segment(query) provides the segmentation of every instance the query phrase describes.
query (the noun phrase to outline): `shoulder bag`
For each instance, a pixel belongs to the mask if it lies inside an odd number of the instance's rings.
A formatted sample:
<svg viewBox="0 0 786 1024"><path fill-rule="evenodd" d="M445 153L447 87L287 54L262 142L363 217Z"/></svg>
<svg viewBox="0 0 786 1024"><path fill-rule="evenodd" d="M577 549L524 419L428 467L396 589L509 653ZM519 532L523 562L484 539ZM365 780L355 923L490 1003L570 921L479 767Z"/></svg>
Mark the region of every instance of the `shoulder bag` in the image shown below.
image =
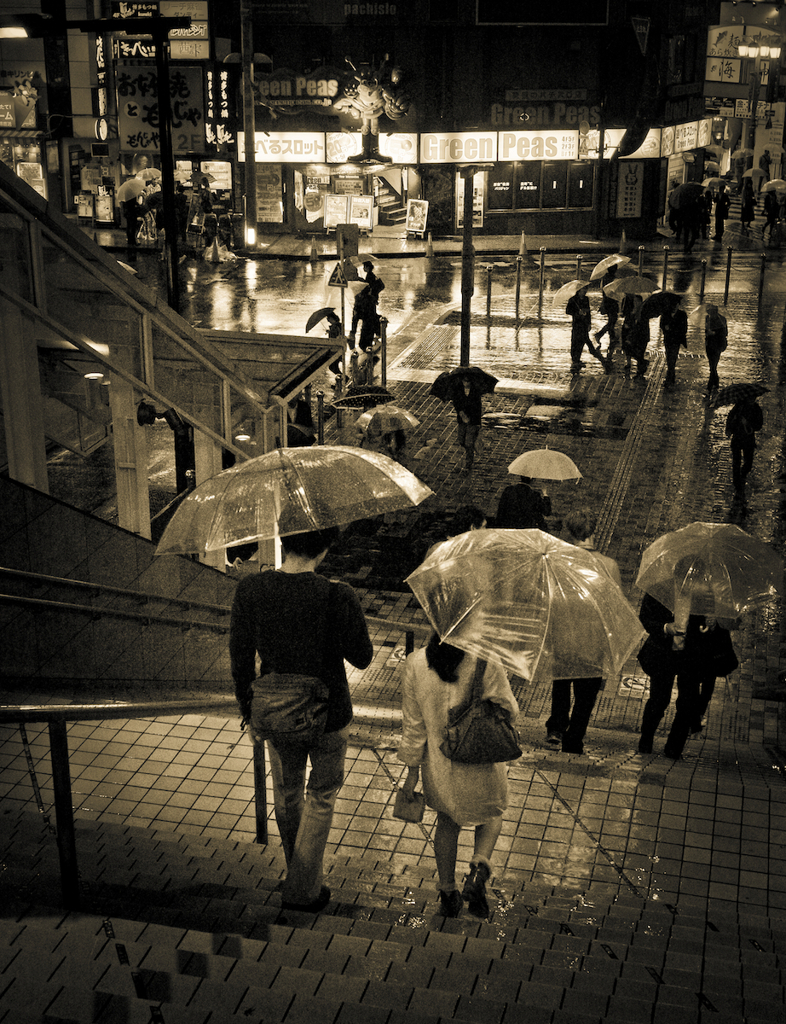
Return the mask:
<svg viewBox="0 0 786 1024"><path fill-rule="evenodd" d="M508 710L491 700L483 698L483 680L488 662L480 658L476 665L469 702L448 710L448 722L440 749L444 756L453 762L469 764L483 764L512 761L522 756L518 733L512 724Z"/></svg>

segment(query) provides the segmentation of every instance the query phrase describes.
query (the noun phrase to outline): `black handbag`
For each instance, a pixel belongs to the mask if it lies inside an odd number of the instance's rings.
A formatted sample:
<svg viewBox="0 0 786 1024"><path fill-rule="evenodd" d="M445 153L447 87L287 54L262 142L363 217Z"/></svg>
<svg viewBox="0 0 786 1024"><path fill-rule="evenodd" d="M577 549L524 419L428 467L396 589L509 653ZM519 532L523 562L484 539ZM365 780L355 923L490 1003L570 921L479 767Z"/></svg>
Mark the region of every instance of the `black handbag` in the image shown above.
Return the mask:
<svg viewBox="0 0 786 1024"><path fill-rule="evenodd" d="M490 699L483 699L483 680L487 664L486 660L478 660L473 678L472 689L469 702L450 709L444 739L440 745L440 749L444 756L454 762L468 764L488 764L515 760L522 756L518 733L512 724L508 710Z"/></svg>

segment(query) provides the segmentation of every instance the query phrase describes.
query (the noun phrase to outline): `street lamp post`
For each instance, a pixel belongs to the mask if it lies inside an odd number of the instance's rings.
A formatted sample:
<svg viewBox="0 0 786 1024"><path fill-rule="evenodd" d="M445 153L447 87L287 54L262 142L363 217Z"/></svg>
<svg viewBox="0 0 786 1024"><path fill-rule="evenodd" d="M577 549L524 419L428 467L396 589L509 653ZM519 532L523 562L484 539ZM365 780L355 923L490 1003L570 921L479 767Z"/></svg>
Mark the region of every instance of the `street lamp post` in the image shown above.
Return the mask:
<svg viewBox="0 0 786 1024"><path fill-rule="evenodd" d="M755 146L759 98L763 68L762 61L767 60L767 73L768 79L773 70L770 61L777 63L780 58L781 50L780 46L769 46L765 44L747 43L740 43L737 48L741 57L754 59L753 70L750 77L749 88L749 100L750 132L749 147L753 150Z"/></svg>

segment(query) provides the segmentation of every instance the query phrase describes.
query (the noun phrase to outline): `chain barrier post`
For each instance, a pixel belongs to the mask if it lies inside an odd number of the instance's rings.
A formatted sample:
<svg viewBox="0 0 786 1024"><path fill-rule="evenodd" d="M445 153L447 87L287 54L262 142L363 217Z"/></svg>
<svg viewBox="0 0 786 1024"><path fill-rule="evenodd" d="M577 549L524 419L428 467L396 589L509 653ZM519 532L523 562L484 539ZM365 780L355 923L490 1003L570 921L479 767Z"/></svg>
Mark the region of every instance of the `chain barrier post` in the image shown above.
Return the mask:
<svg viewBox="0 0 786 1024"><path fill-rule="evenodd" d="M645 248L642 244L638 248L638 275L642 277L643 271L643 264Z"/></svg>
<svg viewBox="0 0 786 1024"><path fill-rule="evenodd" d="M388 320L384 317L380 317L380 334L381 338L380 361L380 381L382 387L386 387L387 379L387 330ZM373 358L371 362L372 384L373 382Z"/></svg>
<svg viewBox="0 0 786 1024"><path fill-rule="evenodd" d="M703 259L701 262L701 278L699 298L699 302L700 304L704 302L704 298L707 267L707 260Z"/></svg>
<svg viewBox="0 0 786 1024"><path fill-rule="evenodd" d="M767 259L766 253L762 252L761 257L761 265L759 281L758 298L759 303L761 303L764 287L765 274Z"/></svg>
<svg viewBox="0 0 786 1024"><path fill-rule="evenodd" d="M545 259L546 247L540 247L539 251L540 255L539 274L539 303L542 303L543 297L544 280L545 272Z"/></svg>
<svg viewBox="0 0 786 1024"><path fill-rule="evenodd" d="M490 318L491 314L491 303L492 281L493 266L489 266L486 268L487 272L487 318Z"/></svg>
<svg viewBox="0 0 786 1024"><path fill-rule="evenodd" d="M516 256L516 276L515 299L515 317L517 324L519 321L520 292L521 288L521 275L523 260L522 256Z"/></svg>
<svg viewBox="0 0 786 1024"><path fill-rule="evenodd" d="M668 270L669 246L663 246L663 265L661 289L666 291Z"/></svg>
<svg viewBox="0 0 786 1024"><path fill-rule="evenodd" d="M723 301L725 306L728 301L730 282L732 258L732 247L728 247L727 252L727 262L725 282L724 300Z"/></svg>
<svg viewBox="0 0 786 1024"><path fill-rule="evenodd" d="M324 391L318 389L317 394L317 443L324 446Z"/></svg>
<svg viewBox="0 0 786 1024"><path fill-rule="evenodd" d="M582 258L583 260L582 254L578 254L577 257L576 278L581 280L582 268Z"/></svg>

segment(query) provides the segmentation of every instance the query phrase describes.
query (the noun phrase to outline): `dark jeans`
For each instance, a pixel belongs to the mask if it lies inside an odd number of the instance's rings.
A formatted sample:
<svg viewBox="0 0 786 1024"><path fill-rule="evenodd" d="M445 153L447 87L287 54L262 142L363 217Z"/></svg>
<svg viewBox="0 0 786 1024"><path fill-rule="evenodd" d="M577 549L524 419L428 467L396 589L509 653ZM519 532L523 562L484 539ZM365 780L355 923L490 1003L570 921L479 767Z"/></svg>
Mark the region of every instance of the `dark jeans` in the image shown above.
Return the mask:
<svg viewBox="0 0 786 1024"><path fill-rule="evenodd" d="M732 471L733 483L736 490L741 491L744 487L745 480L752 467L755 449L755 444L751 445L735 445L733 442L731 446L732 458Z"/></svg>
<svg viewBox="0 0 786 1024"><path fill-rule="evenodd" d="M690 731L697 731L714 691L715 675L692 672L676 673L678 692L675 717L665 747L671 756L677 757L681 754ZM641 741L651 745L657 728L670 702L675 675L673 671L653 672L650 678L649 697L644 707L641 728Z"/></svg>
<svg viewBox="0 0 786 1024"><path fill-rule="evenodd" d="M583 741L596 700L603 684L601 676L575 679L559 679L552 682L551 714L546 723L547 732L562 732L562 751L573 753L583 753ZM570 708L571 684L573 688L573 712Z"/></svg>

